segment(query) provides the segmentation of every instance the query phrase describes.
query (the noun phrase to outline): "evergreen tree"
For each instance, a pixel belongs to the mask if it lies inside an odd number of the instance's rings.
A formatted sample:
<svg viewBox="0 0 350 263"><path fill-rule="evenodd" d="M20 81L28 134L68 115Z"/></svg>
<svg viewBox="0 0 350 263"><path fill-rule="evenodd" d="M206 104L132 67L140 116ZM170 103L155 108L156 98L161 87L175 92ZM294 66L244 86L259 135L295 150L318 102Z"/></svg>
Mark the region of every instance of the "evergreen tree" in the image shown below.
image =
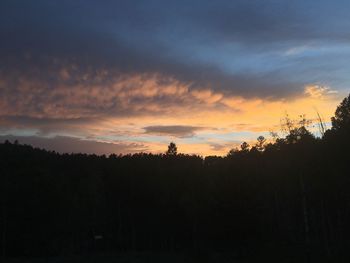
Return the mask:
<svg viewBox="0 0 350 263"><path fill-rule="evenodd" d="M168 146L168 151L167 149L166 155L170 155L174 156L177 155L177 147L175 143L171 142Z"/></svg>

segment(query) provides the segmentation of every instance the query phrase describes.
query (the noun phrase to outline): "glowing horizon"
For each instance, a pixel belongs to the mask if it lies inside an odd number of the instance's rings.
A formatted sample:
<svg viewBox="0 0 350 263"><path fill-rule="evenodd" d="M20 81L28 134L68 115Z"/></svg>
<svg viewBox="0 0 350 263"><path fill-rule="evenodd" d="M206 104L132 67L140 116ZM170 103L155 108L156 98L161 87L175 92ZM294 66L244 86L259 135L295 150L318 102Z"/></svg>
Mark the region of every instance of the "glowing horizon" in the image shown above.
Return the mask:
<svg viewBox="0 0 350 263"><path fill-rule="evenodd" d="M97 87L75 86L72 93L72 87L61 86L51 94L44 87L47 108L43 108L39 113L33 109L17 107L18 112L13 112L11 105L2 104L3 111L12 111L12 118L3 118L2 122L11 128L9 133L7 129L1 131L2 135L22 136L19 141L26 142L26 136L35 136L53 140L65 137L72 137L81 143L90 141L103 144L96 151L100 154L120 153L124 154L140 152L163 153L171 140L178 144L179 152L186 154L211 155L225 155L231 149L238 146L245 140L252 145L259 134L268 138L271 131L280 132L280 120L288 113L293 120L304 114L307 119L316 120L318 111L326 123L328 123L342 97L330 88L317 85L308 85L304 87L304 92L299 96L288 99L266 99L229 96L208 89L191 91L188 86L170 82L162 86L158 85L159 80L134 78L115 83L108 87ZM94 101L96 106L99 99L102 106L111 104L115 101L114 94L123 99L125 109L129 109L129 114L117 117L103 112L94 111L95 115L91 115L90 111L82 111L89 101ZM22 83L22 102L26 105L31 104L25 100L31 97L29 93L33 91L32 87L43 87L44 85L27 81ZM63 98L60 105L55 107L49 103L50 99L59 95ZM166 106L154 102L160 96L165 100L176 100ZM93 153L93 149L86 150L82 147L82 151ZM132 101L139 99L139 104L135 106ZM52 150L56 149L48 145L41 145ZM80 152L79 148L66 151ZM34 146L40 146L38 142L33 141ZM104 88L103 94L98 93ZM70 111L72 105L76 106Z"/></svg>

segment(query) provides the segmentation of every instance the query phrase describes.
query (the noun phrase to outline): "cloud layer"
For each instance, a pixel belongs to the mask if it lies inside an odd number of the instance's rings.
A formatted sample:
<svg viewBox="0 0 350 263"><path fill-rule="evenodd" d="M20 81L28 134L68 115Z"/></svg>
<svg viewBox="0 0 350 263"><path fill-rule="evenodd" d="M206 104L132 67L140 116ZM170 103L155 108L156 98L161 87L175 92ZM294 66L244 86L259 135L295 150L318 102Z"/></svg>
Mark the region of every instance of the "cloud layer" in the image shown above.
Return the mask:
<svg viewBox="0 0 350 263"><path fill-rule="evenodd" d="M56 81L59 75L73 82L85 80L90 82L95 80L83 78L89 76L96 77L106 70L112 74L157 74L173 78L183 83L190 83L192 88L207 88L224 91L233 95L251 96L278 97L295 94L301 91L303 85L314 81L314 77L303 73L305 68L317 75L331 71L337 72L340 63L345 63L344 56L350 56L348 29L349 23L345 10L350 7L347 2L340 0L338 4L319 0L317 4L307 1L263 1L202 1L177 1L173 3L165 1L108 1L103 4L93 1L46 1L40 0L33 3L13 0L1 2L0 48L3 70L11 68L19 71L13 74L35 74L50 82ZM343 86L330 78L323 77L322 81ZM349 83L349 78L343 75L342 79ZM37 72L28 72L28 68L33 69Z"/></svg>
<svg viewBox="0 0 350 263"><path fill-rule="evenodd" d="M5 0L0 2L0 134L7 134L48 138L78 138L85 143L91 141L121 144L147 145L146 149L160 151L167 141L175 138L185 145L186 152L222 153L239 140L250 139L260 132L266 132L274 127L283 113L288 110L297 114L312 113L315 107L322 108L326 117L330 116L341 96L349 90L350 48L348 29L350 25L347 12L350 6L347 1L264 1L215 1L199 0L162 1L158 0L142 1L78 1L35 1ZM133 152L131 148L125 147L124 152ZM57 139L47 141L53 144Z"/></svg>

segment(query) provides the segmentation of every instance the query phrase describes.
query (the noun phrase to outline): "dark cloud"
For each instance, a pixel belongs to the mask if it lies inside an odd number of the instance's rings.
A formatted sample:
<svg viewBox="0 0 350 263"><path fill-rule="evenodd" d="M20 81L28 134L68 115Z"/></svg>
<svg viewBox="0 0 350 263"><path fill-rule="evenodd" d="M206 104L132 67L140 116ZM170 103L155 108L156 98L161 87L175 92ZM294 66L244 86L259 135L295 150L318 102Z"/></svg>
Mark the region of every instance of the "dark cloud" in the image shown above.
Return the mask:
<svg viewBox="0 0 350 263"><path fill-rule="evenodd" d="M240 42L251 47L255 46L259 46L264 49L268 48L272 49L278 47L278 44L295 44L299 42L316 41L316 40L349 41L350 39L346 29L349 25L346 12L344 9L349 7L349 3L341 0L332 2L320 0L316 3L312 1L276 1L272 0L264 1L255 0L251 1L217 1L205 4L206 7L197 13L193 20L198 27L205 25L208 27L207 32L220 38L236 42Z"/></svg>
<svg viewBox="0 0 350 263"><path fill-rule="evenodd" d="M232 58L232 65L239 68L241 61L249 60L249 56L255 58L266 52L267 54L306 44L323 41L348 42L348 21L346 11L349 4L343 1L336 1L339 5L325 1L318 1L317 5L310 1L204 1L106 1L102 3L95 1L20 1L13 0L0 2L0 57L2 61L0 69L8 74L10 70L15 70L13 78L19 75L37 76L51 84L62 81L57 78L62 67L71 67L70 84L93 82L98 72L107 69L112 75L133 74L158 74L176 79L185 83L190 83L192 88L209 88L247 97L261 96L269 98L287 97L299 93L306 80L299 81L290 67L275 65L273 66L284 70L266 70L267 63L263 61L261 67L262 73L232 70L220 66L223 46L231 45L239 47L239 50L227 51L227 56ZM211 56L211 60L202 60L200 56ZM102 80L109 83L108 75ZM255 67L253 60L248 67Z"/></svg>
<svg viewBox="0 0 350 263"><path fill-rule="evenodd" d="M0 142L4 142L6 140L13 142L17 139L20 144L28 144L38 148L55 151L61 153L79 153L96 154L100 155L105 154L107 155L112 154L121 154L141 152L149 149L141 143L108 143L89 140L85 140L77 138L72 137L58 136L49 138L34 136L22 136L4 135L0 135Z"/></svg>
<svg viewBox="0 0 350 263"><path fill-rule="evenodd" d="M238 142L226 143L209 143L210 147L213 151L217 151L222 152L223 150L227 150L228 152L228 150L233 148L239 145L240 142L236 141Z"/></svg>
<svg viewBox="0 0 350 263"><path fill-rule="evenodd" d="M191 137L195 135L195 132L200 130L207 129L204 127L189 126L177 125L171 125L169 126L148 126L143 128L147 134L161 135L165 136L184 137Z"/></svg>
<svg viewBox="0 0 350 263"><path fill-rule="evenodd" d="M63 132L73 132L77 131L81 129L86 125L99 121L93 118L49 118L45 117L41 118L37 118L25 116L0 116L0 132L5 132L11 129L22 130L31 129L35 130L38 135L48 135L52 133Z"/></svg>

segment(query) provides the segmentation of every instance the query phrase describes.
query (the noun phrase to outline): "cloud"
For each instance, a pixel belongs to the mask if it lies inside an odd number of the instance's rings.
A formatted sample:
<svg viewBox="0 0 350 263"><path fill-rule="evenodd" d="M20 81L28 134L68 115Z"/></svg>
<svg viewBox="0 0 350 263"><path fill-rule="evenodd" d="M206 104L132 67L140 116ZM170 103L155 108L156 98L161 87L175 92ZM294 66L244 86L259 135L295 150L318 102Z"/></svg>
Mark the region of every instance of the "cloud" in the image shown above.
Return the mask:
<svg viewBox="0 0 350 263"><path fill-rule="evenodd" d="M102 4L92 1L81 2L61 1L59 3L40 0L34 2L12 1L1 1L0 50L1 70L16 76L22 75L37 76L50 86L62 81L74 84L94 84L100 78L105 84L116 79L110 75L149 75L158 74L164 77L175 79L193 89L208 89L238 96L276 98L292 96L301 91L305 83L293 70L304 64L291 59L285 62L285 56L278 56L296 46L304 46L311 42L315 45L328 41L349 43L347 14L342 11L349 5L343 2L341 7L321 0L316 6L300 1L290 3L271 1L201 1L177 1L173 3L166 1L147 1L147 3L128 1L109 2ZM290 69L290 63L297 64ZM110 72L103 76L102 72Z"/></svg>
<svg viewBox="0 0 350 263"><path fill-rule="evenodd" d="M171 125L173 126L148 126L143 128L147 134L152 134L165 136L169 136L180 137L180 138L185 137L190 137L194 136L196 131L202 130L208 128L203 127L189 126L175 125Z"/></svg>
<svg viewBox="0 0 350 263"><path fill-rule="evenodd" d="M84 140L79 138L63 136L57 136L48 138L35 136L22 136L4 135L0 135L0 142L4 142L6 140L13 142L17 139L20 144L28 144L43 149L55 151L61 153L79 153L96 154L100 155L105 154L119 154L134 153L138 152L147 151L148 149L146 146L140 143L111 143L101 142L89 140Z"/></svg>
<svg viewBox="0 0 350 263"><path fill-rule="evenodd" d="M96 119L90 118L39 118L24 116L12 116L0 115L0 126L3 127L0 131L3 129L32 129L37 130L38 134L45 135L55 132L72 132L76 130L82 129L88 125L97 121Z"/></svg>
<svg viewBox="0 0 350 263"><path fill-rule="evenodd" d="M304 93L312 98L320 99L324 99L338 93L336 90L332 90L330 87L314 84L313 85L309 85L305 86L305 90Z"/></svg>
<svg viewBox="0 0 350 263"><path fill-rule="evenodd" d="M214 152L226 153L231 149L238 146L239 144L238 142L234 143L217 143L213 142L209 144L211 148Z"/></svg>
<svg viewBox="0 0 350 263"><path fill-rule="evenodd" d="M108 83L93 78L90 83L69 83L63 82L51 83L41 79L23 76L15 80L15 83L4 74L0 74L0 107L2 116L25 117L43 121L50 119L57 120L99 119L105 117L123 117L167 114L182 108L201 110L200 107L217 107L222 94L218 94L201 96L202 92L191 93L189 84L184 84L172 78L168 78L156 75L126 75L111 77ZM210 105L205 105L209 102Z"/></svg>

